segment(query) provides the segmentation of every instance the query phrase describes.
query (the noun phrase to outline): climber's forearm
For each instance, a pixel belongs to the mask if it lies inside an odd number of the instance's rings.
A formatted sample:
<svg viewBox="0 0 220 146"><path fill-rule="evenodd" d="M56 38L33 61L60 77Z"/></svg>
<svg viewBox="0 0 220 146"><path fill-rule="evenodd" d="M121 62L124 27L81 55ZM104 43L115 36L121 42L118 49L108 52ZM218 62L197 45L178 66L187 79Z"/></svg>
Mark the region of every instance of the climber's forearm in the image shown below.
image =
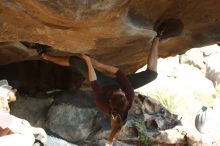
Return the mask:
<svg viewBox="0 0 220 146"><path fill-rule="evenodd" d="M93 67L93 65L91 61L90 57L83 53L82 52L81 56L85 61L87 65L88 69L88 78L90 82L93 81L97 80L97 77L95 71Z"/></svg>
<svg viewBox="0 0 220 146"><path fill-rule="evenodd" d="M148 63L147 65L148 69L149 69L153 71L157 72L157 66L158 52L159 42L159 38L157 37L155 38L154 38L151 46L150 51L148 58Z"/></svg>
<svg viewBox="0 0 220 146"><path fill-rule="evenodd" d="M94 69L91 63L90 65L89 63L88 67L89 77L88 77L90 82L93 81L97 80L97 77Z"/></svg>

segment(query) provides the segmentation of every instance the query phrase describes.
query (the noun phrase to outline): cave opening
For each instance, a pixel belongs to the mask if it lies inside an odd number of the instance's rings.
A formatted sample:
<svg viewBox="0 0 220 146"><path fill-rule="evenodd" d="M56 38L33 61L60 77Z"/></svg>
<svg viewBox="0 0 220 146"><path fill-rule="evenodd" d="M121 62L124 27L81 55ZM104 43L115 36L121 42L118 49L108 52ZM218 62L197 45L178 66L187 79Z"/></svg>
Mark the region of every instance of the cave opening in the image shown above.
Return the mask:
<svg viewBox="0 0 220 146"><path fill-rule="evenodd" d="M18 62L0 66L0 78L3 79L7 79L9 83L12 87L17 89L20 94L22 94L35 95L40 93L44 93L55 90L66 90L79 89L82 85L84 80L85 80L83 76L73 67L68 67L60 66L50 62L42 60L28 60L26 61Z"/></svg>

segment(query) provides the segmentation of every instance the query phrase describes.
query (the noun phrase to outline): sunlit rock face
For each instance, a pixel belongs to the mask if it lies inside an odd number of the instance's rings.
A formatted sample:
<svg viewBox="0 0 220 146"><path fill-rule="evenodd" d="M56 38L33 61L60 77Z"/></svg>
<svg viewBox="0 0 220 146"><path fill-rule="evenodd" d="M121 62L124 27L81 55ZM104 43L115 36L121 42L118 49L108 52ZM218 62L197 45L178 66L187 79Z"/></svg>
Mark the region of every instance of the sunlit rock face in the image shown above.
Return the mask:
<svg viewBox="0 0 220 146"><path fill-rule="evenodd" d="M32 50L26 48L19 43L20 41L35 42L52 46L56 50L72 53L88 52L96 56L99 60L112 65L116 65L121 67L128 73L134 72L146 63L151 40L156 34L153 30L154 24L159 23L166 19L173 18L180 20L183 24L184 28L181 34L175 37L166 40L161 43L160 48L159 56L164 57L182 53L191 48L217 43L220 39L220 17L219 0L205 1L196 0L192 1L180 1L160 0L156 1L148 0L76 0L69 1L57 0L20 0L16 1L0 0L0 43L0 64L6 64L23 60L36 58L36 53Z"/></svg>

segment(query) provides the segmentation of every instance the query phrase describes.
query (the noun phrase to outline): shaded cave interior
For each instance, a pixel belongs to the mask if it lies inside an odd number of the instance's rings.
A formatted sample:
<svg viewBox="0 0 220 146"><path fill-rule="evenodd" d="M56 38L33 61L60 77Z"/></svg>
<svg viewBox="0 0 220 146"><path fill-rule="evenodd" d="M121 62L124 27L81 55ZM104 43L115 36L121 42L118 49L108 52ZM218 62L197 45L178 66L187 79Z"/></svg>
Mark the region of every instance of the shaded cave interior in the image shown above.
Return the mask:
<svg viewBox="0 0 220 146"><path fill-rule="evenodd" d="M45 93L50 91L61 90L68 90L79 89L82 85L85 80L85 78L73 67L66 67L60 66L50 62L42 60L28 60L26 61L18 62L0 66L0 75L1 79L7 79L9 83L12 87L17 89L19 94L36 95Z"/></svg>
<svg viewBox="0 0 220 146"><path fill-rule="evenodd" d="M49 93L54 91L77 90L82 87L88 88L89 84L87 80L81 74L78 70L76 66L61 66L56 64L49 61L43 60L38 53L38 48L45 50L50 54L56 56L63 56L67 57L72 55L77 56L81 55L78 53L73 53L61 51L44 44L42 44L31 42L0 42L0 52L1 56L0 63L0 79L7 79L9 83L12 87L17 89L19 94L35 95L39 95L45 93ZM120 66L122 69L127 66Z"/></svg>

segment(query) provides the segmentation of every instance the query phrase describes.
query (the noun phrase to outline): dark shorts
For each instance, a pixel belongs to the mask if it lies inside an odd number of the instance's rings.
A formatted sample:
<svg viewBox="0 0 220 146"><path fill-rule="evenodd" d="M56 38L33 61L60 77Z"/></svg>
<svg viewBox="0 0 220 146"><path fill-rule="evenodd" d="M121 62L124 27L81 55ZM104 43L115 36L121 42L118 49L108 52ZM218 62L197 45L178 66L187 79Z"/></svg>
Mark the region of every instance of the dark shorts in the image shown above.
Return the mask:
<svg viewBox="0 0 220 146"><path fill-rule="evenodd" d="M127 75L128 80L130 81L134 89L136 89L154 80L157 76L157 72L153 71L147 69L147 70L138 73ZM80 58L75 56L71 56L69 60L69 63L73 66L86 78L88 78L88 69L86 63ZM118 84L116 78L106 75L103 73L97 70L95 70L97 77L98 81L102 84L100 85Z"/></svg>

